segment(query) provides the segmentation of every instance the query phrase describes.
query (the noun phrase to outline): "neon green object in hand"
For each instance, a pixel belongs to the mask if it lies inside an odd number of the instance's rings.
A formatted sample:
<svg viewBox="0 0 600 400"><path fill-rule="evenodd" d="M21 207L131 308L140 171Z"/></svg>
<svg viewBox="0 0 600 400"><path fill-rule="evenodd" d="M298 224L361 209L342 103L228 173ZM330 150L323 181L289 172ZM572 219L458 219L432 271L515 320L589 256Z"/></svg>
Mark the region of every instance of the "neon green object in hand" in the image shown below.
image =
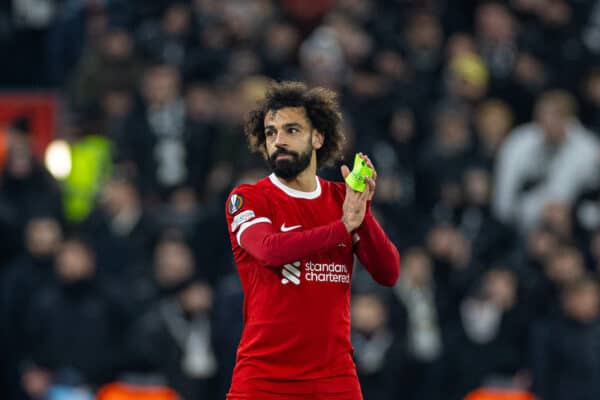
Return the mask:
<svg viewBox="0 0 600 400"><path fill-rule="evenodd" d="M354 190L360 192L364 192L366 186L366 182L365 177L373 177L373 170L367 164L365 160L361 158L359 154L356 154L355 157L353 168L349 175L345 179L346 183Z"/></svg>

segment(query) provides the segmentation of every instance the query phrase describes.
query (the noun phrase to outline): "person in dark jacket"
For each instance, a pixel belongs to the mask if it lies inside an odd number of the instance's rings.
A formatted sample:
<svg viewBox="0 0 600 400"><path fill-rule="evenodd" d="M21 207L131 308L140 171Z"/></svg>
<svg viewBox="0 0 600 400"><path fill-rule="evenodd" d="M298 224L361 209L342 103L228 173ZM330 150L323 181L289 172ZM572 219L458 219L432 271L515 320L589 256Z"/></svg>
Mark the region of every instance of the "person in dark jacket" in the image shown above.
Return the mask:
<svg viewBox="0 0 600 400"><path fill-rule="evenodd" d="M449 333L447 341L448 357L448 378L454 398L462 397L469 391L483 385L496 384L500 381L505 382L513 382L525 366L525 355L529 317L518 295L518 280L515 273L506 267L501 266L492 268L485 272L475 290L460 303L460 320Z"/></svg>
<svg viewBox="0 0 600 400"><path fill-rule="evenodd" d="M600 398L600 286L593 278L585 277L568 284L561 293L562 314L544 322L540 322L534 329L531 342L533 374L533 391L544 400L590 400Z"/></svg>
<svg viewBox="0 0 600 400"><path fill-rule="evenodd" d="M364 398L371 400L384 400L389 398L390 393L393 393L398 384L400 373L404 344L398 334L391 327L388 321L388 310L382 298L375 293L359 293L353 299L351 306L352 323L351 332L351 338L354 349L354 356L358 375L360 379Z"/></svg>
<svg viewBox="0 0 600 400"><path fill-rule="evenodd" d="M128 334L130 369L146 374L157 376L170 387L174 389L185 399L204 399L215 398L219 367L213 344L213 321L212 317L213 291L211 286L198 278L194 270L194 260L190 253L179 269L168 263L160 263L155 266L155 279L162 283L162 297L151 306L134 324ZM162 246L175 246L167 243Z"/></svg>
<svg viewBox="0 0 600 400"><path fill-rule="evenodd" d="M26 392L33 397L43 396L56 377L68 375L74 378L69 380L74 384L88 385L94 387L110 381L119 368L121 345L121 334L124 324L120 310L114 306L110 298L104 295L102 288L96 277L96 266L93 252L87 244L80 239L70 238L63 243L55 259L54 266L56 281L48 283L35 292L28 307L24 310L25 326L23 338L25 351L20 356L19 363ZM47 382L41 387L31 383L41 381Z"/></svg>
<svg viewBox="0 0 600 400"><path fill-rule="evenodd" d="M11 398L15 397L18 390L17 365L19 355L25 350L23 341L25 317L23 311L27 310L35 293L42 287L53 281L54 275L52 266L54 257L61 245L62 239L62 230L58 220L49 216L41 215L30 220L25 227L25 253L13 260L0 274L0 367L0 372L4 368L10 387Z"/></svg>

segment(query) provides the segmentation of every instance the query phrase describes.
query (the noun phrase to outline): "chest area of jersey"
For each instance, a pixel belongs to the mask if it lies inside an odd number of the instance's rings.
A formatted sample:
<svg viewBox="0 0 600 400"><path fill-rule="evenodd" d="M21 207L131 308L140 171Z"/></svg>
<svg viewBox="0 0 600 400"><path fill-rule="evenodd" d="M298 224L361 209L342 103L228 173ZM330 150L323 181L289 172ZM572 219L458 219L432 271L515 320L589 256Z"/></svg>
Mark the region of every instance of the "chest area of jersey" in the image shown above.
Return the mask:
<svg viewBox="0 0 600 400"><path fill-rule="evenodd" d="M295 230L305 230L324 225L341 218L342 214L342 206L336 202L333 198L325 197L312 200L288 198L279 198L272 202L270 207L271 213L270 217L275 228L282 232L287 232Z"/></svg>
<svg viewBox="0 0 600 400"><path fill-rule="evenodd" d="M351 281L353 256L351 243L339 243L338 245L320 253L283 265L278 273L278 279L282 285L295 287L329 289L348 287ZM341 218L342 214L342 207L334 199L325 197L319 199L307 200L288 199L280 205L272 208L272 219L274 227L281 232L303 231L328 224Z"/></svg>

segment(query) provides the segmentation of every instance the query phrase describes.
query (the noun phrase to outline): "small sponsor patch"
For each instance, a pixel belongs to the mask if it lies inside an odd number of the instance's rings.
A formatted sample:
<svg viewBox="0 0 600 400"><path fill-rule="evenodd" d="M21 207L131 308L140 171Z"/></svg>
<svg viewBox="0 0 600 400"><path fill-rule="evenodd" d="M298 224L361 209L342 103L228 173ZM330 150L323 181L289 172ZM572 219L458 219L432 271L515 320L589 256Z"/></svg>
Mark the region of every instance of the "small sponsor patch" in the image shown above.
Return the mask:
<svg viewBox="0 0 600 400"><path fill-rule="evenodd" d="M233 194L230 198L228 205L228 210L229 214L233 215L234 214L242 208L245 202L243 196L239 194Z"/></svg>
<svg viewBox="0 0 600 400"><path fill-rule="evenodd" d="M234 218L232 222L231 227L232 232L235 232L238 227L245 222L246 222L255 217L255 213L251 210L248 210L241 213L235 217Z"/></svg>

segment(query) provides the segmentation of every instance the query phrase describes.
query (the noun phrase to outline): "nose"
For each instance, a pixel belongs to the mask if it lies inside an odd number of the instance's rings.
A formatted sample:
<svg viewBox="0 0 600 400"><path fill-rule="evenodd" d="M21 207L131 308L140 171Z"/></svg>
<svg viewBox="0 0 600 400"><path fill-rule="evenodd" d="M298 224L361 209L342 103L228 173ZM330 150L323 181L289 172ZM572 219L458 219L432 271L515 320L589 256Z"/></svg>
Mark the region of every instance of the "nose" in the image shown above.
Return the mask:
<svg viewBox="0 0 600 400"><path fill-rule="evenodd" d="M274 144L276 147L287 147L287 145L285 142L285 135L280 131L275 135L275 139Z"/></svg>

